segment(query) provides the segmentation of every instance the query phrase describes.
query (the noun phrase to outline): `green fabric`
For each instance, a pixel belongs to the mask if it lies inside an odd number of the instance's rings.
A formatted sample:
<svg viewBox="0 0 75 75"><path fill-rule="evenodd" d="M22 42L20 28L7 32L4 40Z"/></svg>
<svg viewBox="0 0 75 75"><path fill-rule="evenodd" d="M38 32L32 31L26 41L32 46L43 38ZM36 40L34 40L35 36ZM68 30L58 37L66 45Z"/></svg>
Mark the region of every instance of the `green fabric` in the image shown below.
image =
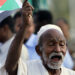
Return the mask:
<svg viewBox="0 0 75 75"><path fill-rule="evenodd" d="M28 0L29 3L32 4L32 0ZM24 2L25 0L22 1Z"/></svg>
<svg viewBox="0 0 75 75"><path fill-rule="evenodd" d="M19 8L19 7L15 0L7 0L5 4L0 8L0 10L11 10Z"/></svg>
<svg viewBox="0 0 75 75"><path fill-rule="evenodd" d="M38 10L39 10L39 0L32 0L32 4L34 8L34 12Z"/></svg>
<svg viewBox="0 0 75 75"><path fill-rule="evenodd" d="M40 0L40 4L39 8L42 9L48 9L48 7L47 0Z"/></svg>
<svg viewBox="0 0 75 75"><path fill-rule="evenodd" d="M32 4L35 9L34 11L36 11L40 9L48 9L47 2L46 0L29 0L27 1L31 3L29 4ZM19 8L19 7L15 0L7 0L5 4L0 8L0 10L13 10Z"/></svg>
<svg viewBox="0 0 75 75"><path fill-rule="evenodd" d="M47 0L32 0L32 4L35 9L34 8L34 12L35 12L42 9L48 9L48 7Z"/></svg>
<svg viewBox="0 0 75 75"><path fill-rule="evenodd" d="M29 3L32 4L32 0L28 0Z"/></svg>

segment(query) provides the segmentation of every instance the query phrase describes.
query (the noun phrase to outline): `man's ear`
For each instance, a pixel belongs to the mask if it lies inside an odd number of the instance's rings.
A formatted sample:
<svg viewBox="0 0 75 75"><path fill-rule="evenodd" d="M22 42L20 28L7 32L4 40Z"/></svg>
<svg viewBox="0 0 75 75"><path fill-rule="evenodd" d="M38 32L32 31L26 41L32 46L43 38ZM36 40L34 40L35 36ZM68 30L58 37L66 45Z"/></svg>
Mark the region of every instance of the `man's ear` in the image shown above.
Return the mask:
<svg viewBox="0 0 75 75"><path fill-rule="evenodd" d="M38 55L41 56L42 55L42 51L41 51L39 46L37 45L35 48Z"/></svg>

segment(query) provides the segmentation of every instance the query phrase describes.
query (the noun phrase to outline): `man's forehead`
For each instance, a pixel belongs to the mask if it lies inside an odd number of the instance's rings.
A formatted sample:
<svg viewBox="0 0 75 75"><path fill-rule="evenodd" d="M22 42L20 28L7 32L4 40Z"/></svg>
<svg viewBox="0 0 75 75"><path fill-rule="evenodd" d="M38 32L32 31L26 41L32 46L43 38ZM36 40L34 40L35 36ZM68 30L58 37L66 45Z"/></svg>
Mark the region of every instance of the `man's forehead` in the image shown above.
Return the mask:
<svg viewBox="0 0 75 75"><path fill-rule="evenodd" d="M46 30L48 31L44 32L42 36L45 38L43 39L52 39L50 40L56 39L65 40L64 35L60 32L54 29L49 29L51 30Z"/></svg>
<svg viewBox="0 0 75 75"><path fill-rule="evenodd" d="M59 35L63 35L61 32L55 29L50 29L46 30L43 34L48 35L50 34L51 35L55 35L53 34Z"/></svg>

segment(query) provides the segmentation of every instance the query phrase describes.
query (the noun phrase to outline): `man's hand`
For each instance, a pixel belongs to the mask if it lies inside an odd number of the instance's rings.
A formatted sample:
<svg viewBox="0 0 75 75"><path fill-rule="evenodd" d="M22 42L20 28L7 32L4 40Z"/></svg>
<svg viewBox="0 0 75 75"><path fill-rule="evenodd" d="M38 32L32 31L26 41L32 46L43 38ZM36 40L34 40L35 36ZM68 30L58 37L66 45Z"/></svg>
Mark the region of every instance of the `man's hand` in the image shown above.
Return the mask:
<svg viewBox="0 0 75 75"><path fill-rule="evenodd" d="M29 24L29 20L32 16L33 7L26 1L28 0L24 1L22 8L22 13L23 23L25 24Z"/></svg>
<svg viewBox="0 0 75 75"><path fill-rule="evenodd" d="M10 46L7 58L5 64L5 68L9 75L17 75L17 72L16 72L18 68L18 63L21 53L22 48L22 44L23 44L26 33L27 29L29 26L31 22L30 21L31 18L29 17L32 15L33 7L26 1L28 0L26 0L23 5L22 10L23 24L21 28L17 34L16 35Z"/></svg>

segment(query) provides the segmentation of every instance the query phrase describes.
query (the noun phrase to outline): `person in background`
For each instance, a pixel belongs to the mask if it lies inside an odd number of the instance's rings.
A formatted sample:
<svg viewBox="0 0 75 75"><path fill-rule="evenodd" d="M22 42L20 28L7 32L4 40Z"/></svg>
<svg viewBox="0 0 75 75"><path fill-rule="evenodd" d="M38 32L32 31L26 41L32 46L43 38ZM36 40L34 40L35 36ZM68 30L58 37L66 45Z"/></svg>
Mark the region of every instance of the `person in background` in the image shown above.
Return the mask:
<svg viewBox="0 0 75 75"><path fill-rule="evenodd" d="M15 37L16 34L14 34L14 26L13 17L12 19L11 14L14 12L12 11L5 11L1 13L0 14L0 42L2 43L0 47L0 68L3 68L4 67L7 56L9 49L10 46L12 42ZM28 53L27 49L23 44L22 47L21 57L25 63L26 60L28 60ZM11 59L12 59L12 58L11 57Z"/></svg>
<svg viewBox="0 0 75 75"><path fill-rule="evenodd" d="M62 18L58 18L60 19L57 19L55 23L56 23L56 25L60 27L63 32L65 37L67 41L67 46L68 48L68 42L70 39L70 32L69 34L70 27L66 19ZM63 63L63 66L67 68L72 69L74 68L74 62L69 52L70 50L67 48L67 52Z"/></svg>
<svg viewBox="0 0 75 75"><path fill-rule="evenodd" d="M25 36L24 45L27 47L29 55L29 60L35 58L37 59L36 55L37 56L38 56L35 51L33 51L34 48L35 50L34 45L36 45L36 40L33 41L33 40L36 36L33 34L35 30L34 24L32 20L30 21L32 21L30 26L27 32L27 35ZM21 10L19 11L15 14L13 18L14 18L15 25L14 28L16 33L19 31L20 27L22 24L22 14ZM26 42L26 43L25 44L25 42Z"/></svg>
<svg viewBox="0 0 75 75"><path fill-rule="evenodd" d="M16 12L13 18L14 20L14 25L15 23L14 27L14 31L17 33L19 30L22 23L22 19L21 10L17 11L19 12Z"/></svg>
<svg viewBox="0 0 75 75"><path fill-rule="evenodd" d="M65 37L66 37L67 43L70 38L70 33L69 32L70 28L69 24L66 19L62 18L58 18L60 19L57 19L55 23L57 24L55 25L57 25L61 28L63 32Z"/></svg>
<svg viewBox="0 0 75 75"><path fill-rule="evenodd" d="M33 15L35 27L35 34L37 34L38 30L39 32L40 27L45 25L48 24L53 24L53 16L51 12L47 10L40 10L36 12L33 14Z"/></svg>
<svg viewBox="0 0 75 75"><path fill-rule="evenodd" d="M16 33L19 31L22 24L22 14L21 9L17 12L16 13L13 18L14 19L14 23L15 23L14 29ZM25 37L25 41L27 41L32 34L33 32L34 34L34 25L32 19L31 20L31 24L28 30L27 31L27 35Z"/></svg>

